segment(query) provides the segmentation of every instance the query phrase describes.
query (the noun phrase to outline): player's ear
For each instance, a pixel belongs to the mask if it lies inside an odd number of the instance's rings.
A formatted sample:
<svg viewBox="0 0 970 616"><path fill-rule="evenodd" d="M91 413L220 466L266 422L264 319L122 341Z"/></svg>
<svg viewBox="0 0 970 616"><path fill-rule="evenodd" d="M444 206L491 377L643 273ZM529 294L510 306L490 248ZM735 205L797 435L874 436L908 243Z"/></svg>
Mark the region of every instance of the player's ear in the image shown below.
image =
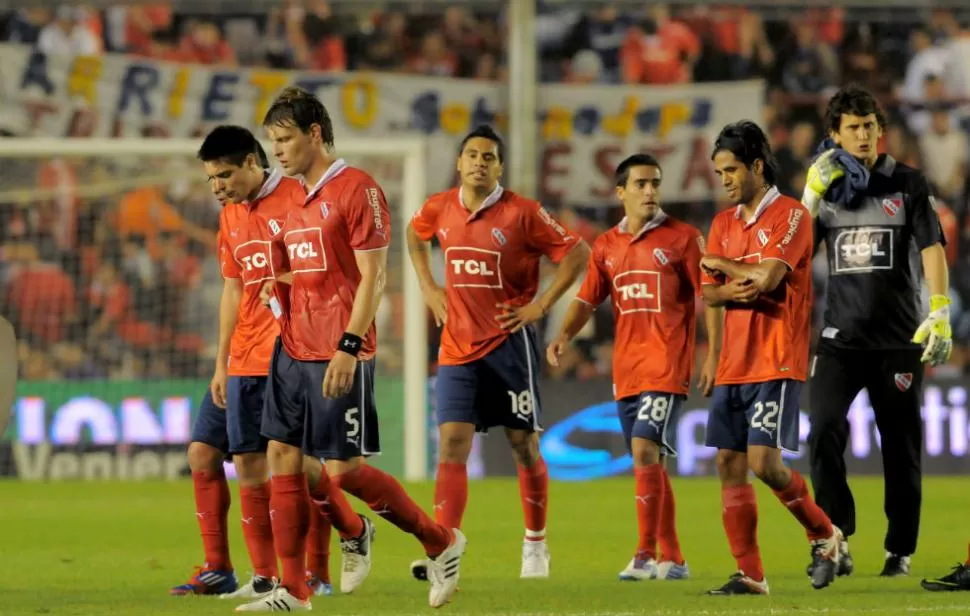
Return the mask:
<svg viewBox="0 0 970 616"><path fill-rule="evenodd" d="M757 159L752 163L751 168L752 172L758 175L762 175L764 171L764 161L760 159Z"/></svg>
<svg viewBox="0 0 970 616"><path fill-rule="evenodd" d="M309 131L309 135L311 139L314 144L322 144L322 127L318 124L311 124Z"/></svg>
<svg viewBox="0 0 970 616"><path fill-rule="evenodd" d="M622 186L616 186L615 189L615 193L617 197L621 204L623 203L623 198L625 191L624 187Z"/></svg>

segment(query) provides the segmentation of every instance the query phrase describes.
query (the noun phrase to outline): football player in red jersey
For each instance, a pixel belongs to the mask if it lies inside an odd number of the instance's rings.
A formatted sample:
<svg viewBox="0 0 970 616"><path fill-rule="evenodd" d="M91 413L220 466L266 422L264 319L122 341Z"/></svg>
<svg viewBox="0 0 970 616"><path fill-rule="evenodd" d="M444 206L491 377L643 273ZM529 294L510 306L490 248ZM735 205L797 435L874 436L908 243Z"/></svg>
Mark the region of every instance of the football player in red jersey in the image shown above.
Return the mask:
<svg viewBox="0 0 970 616"><path fill-rule="evenodd" d="M440 449L435 492L435 518L447 527L460 527L468 496L466 465L475 431L503 426L518 464L520 493L526 526L522 557L521 578L541 578L549 576L549 553L546 543L548 476L538 445L537 431L541 430L538 385L541 361L537 334L532 324L541 319L581 274L589 251L584 241L564 228L537 202L504 189L498 182L503 169L504 146L500 137L489 127L479 127L463 139L457 162L462 186L430 197L412 219L408 232L408 249L427 302L439 324L443 324L436 389ZM439 286L430 272L428 241L436 236L444 252L446 268L444 287ZM540 258L544 256L559 264L556 278L542 294L538 293ZM412 575L424 580L427 567L423 560L412 563Z"/></svg>

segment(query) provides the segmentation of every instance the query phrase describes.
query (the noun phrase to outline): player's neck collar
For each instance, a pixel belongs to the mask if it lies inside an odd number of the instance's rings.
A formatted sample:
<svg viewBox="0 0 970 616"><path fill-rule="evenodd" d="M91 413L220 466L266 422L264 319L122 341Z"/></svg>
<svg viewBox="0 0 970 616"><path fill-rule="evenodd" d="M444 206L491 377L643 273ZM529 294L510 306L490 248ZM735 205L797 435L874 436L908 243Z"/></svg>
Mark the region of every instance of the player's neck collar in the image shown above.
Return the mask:
<svg viewBox="0 0 970 616"><path fill-rule="evenodd" d="M477 210L469 213L469 219L484 211L488 208L494 205L500 200L504 193L504 189L501 184L497 184L495 188L484 200ZM463 187L460 187L458 193L459 204L467 211L469 211L465 204L463 196Z"/></svg>
<svg viewBox="0 0 970 616"><path fill-rule="evenodd" d="M652 219L645 223L641 229L630 239L634 241L640 238L649 231L658 227L668 218L667 214L662 210L658 210L657 214ZM618 225L618 228L620 232L627 234L629 233L628 226L628 219L625 215Z"/></svg>
<svg viewBox="0 0 970 616"><path fill-rule="evenodd" d="M877 160L873 168L874 172L879 173L887 177L891 177L895 169L897 162L890 154L881 154Z"/></svg>
<svg viewBox="0 0 970 616"><path fill-rule="evenodd" d="M334 160L319 181L314 185L312 189L308 190L304 203L305 204L315 197L316 195L324 186L327 183L342 172L349 166L344 159L340 158ZM304 179L300 179L305 189L308 188Z"/></svg>
<svg viewBox="0 0 970 616"><path fill-rule="evenodd" d="M251 207L255 206L258 202L271 194L279 185L282 179L282 172L278 169L271 169L266 177L256 196L252 201L247 202L245 203Z"/></svg>
<svg viewBox="0 0 970 616"><path fill-rule="evenodd" d="M749 226L755 223L763 213L781 194L776 186L771 186L766 192L757 206L753 215L749 221L743 221L744 204L739 204L735 210L735 217L741 220L745 223L745 227Z"/></svg>

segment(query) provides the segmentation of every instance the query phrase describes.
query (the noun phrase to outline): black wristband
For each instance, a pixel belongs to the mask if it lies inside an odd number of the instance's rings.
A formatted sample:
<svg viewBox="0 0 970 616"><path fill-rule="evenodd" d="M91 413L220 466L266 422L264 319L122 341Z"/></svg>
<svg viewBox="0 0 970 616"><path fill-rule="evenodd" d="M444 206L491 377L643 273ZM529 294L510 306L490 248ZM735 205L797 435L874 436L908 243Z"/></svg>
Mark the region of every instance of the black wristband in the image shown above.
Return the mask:
<svg viewBox="0 0 970 616"><path fill-rule="evenodd" d="M363 339L359 336L345 331L341 338L338 346L338 350L356 357L360 352L362 348Z"/></svg>

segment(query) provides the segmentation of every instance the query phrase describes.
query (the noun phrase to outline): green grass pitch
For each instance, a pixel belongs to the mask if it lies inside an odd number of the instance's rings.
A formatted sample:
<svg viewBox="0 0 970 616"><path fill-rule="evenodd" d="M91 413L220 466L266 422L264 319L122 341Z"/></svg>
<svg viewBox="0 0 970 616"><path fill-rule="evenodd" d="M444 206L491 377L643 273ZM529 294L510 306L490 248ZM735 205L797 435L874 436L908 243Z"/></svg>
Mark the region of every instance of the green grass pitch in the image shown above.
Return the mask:
<svg viewBox="0 0 970 616"><path fill-rule="evenodd" d="M804 571L809 556L804 532L766 488L759 486L759 538L772 595L768 597L705 597L703 591L724 581L734 568L721 525L718 487L713 479L675 479L680 535L694 579L676 582L619 582L616 576L632 555L636 540L632 478L582 483L552 483L550 500L549 543L552 555L552 577L547 580L518 580L523 520L515 480L472 481L465 529L470 545L463 561L461 590L443 612L454 614L904 614L970 614L970 593L927 593L918 586L920 577L940 574L965 557L970 531L970 480L932 478L925 480L922 531L911 578L878 579L883 556L882 478L858 478L853 481L860 516L858 533L851 541L857 572L822 591L812 590ZM73 615L182 615L231 613L234 603L207 597L168 597L168 588L183 581L202 558L189 483L32 483L0 482L0 615L68 614ZM330 614L428 614L426 586L410 578L407 564L421 554L417 543L379 519L372 575L354 595L314 598L312 611ZM239 530L238 507L234 502L230 517L234 563L241 578L248 578L248 560ZM411 494L422 504L431 504L432 484L408 485ZM330 568L338 576L340 551L334 547ZM364 512L364 505L352 499L354 506Z"/></svg>

